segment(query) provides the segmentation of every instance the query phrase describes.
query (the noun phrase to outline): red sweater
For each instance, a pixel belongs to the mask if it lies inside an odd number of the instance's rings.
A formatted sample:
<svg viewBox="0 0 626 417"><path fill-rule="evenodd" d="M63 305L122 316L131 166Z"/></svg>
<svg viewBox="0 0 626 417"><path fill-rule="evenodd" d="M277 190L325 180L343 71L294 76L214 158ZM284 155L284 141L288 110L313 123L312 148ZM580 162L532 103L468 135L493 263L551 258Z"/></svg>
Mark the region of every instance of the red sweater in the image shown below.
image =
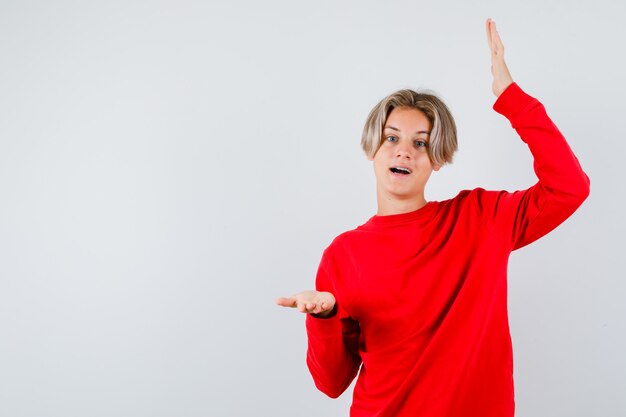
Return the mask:
<svg viewBox="0 0 626 417"><path fill-rule="evenodd" d="M542 104L513 84L503 92L494 105L496 111L506 116L533 154L538 183L523 192L487 191L481 188L461 192L450 200L429 203L417 211L394 215L372 217L364 224L335 238L324 252L316 277L316 289L333 292L337 301L337 312L332 318L322 319L307 315L306 324L308 336L307 364L317 387L330 397L340 396L358 373L350 415L354 417L369 416L402 417L510 417L514 415L513 363L507 309L507 263L511 251L533 242L559 225L578 208L589 194L589 181L562 135L548 117Z"/></svg>

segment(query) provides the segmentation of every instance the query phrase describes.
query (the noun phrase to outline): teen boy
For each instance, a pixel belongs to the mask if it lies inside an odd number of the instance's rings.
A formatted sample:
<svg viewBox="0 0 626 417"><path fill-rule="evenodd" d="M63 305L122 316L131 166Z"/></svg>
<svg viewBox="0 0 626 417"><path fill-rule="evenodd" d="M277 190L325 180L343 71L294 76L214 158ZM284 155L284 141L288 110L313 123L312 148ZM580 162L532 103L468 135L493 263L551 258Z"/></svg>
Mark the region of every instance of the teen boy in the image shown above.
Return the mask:
<svg viewBox="0 0 626 417"><path fill-rule="evenodd" d="M358 373L350 416L509 417L514 415L513 363L507 311L507 263L511 251L527 245L555 228L576 210L589 194L589 180L560 132L548 117L543 106L514 83L503 58L504 48L493 21L486 22L493 74L494 109L508 118L533 155L538 182L527 190L512 192L477 189L461 192L449 201L427 202L423 191L432 172L451 160L456 147L456 128L447 107L436 97L403 89L382 100L371 112L364 128L362 146L374 166L377 183L378 212L364 224L335 238L324 252L316 278L316 291L306 291L276 301L280 306L293 307L306 314L308 340L307 363L317 387L332 398L341 395Z"/></svg>

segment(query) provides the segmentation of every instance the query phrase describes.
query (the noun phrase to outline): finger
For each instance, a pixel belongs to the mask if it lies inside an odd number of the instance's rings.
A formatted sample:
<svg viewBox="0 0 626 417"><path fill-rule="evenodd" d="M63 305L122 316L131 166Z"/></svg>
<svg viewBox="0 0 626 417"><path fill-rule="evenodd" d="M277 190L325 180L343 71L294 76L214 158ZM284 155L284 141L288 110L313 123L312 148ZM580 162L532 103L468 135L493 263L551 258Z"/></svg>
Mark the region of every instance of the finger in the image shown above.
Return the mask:
<svg viewBox="0 0 626 417"><path fill-rule="evenodd" d="M500 54L502 54L504 50L504 46L503 44L500 36L499 33L495 27L495 23L494 25L494 42L499 53Z"/></svg>
<svg viewBox="0 0 626 417"><path fill-rule="evenodd" d="M323 311L325 311L324 310L321 303L317 302L311 311L313 314L317 314Z"/></svg>
<svg viewBox="0 0 626 417"><path fill-rule="evenodd" d="M498 32L497 30L496 23L492 22L491 30L492 36L492 53L497 56L502 56L504 51L504 47Z"/></svg>
<svg viewBox="0 0 626 417"><path fill-rule="evenodd" d="M492 50L492 39L490 26L492 21L491 18L488 18L485 25L487 38L489 48Z"/></svg>
<svg viewBox="0 0 626 417"><path fill-rule="evenodd" d="M322 307L322 303L319 301L315 301L317 302L311 303L312 305L311 309L309 311L314 314L316 314L324 310Z"/></svg>
<svg viewBox="0 0 626 417"><path fill-rule="evenodd" d="M297 303L295 299L293 298L283 297L279 297L281 298L276 299L276 304L280 306L293 308L296 307Z"/></svg>
<svg viewBox="0 0 626 417"><path fill-rule="evenodd" d="M326 311L328 304L327 302L323 301L317 303L317 307L315 309L315 314L320 313L324 311Z"/></svg>
<svg viewBox="0 0 626 417"><path fill-rule="evenodd" d="M492 54L496 54L498 46L497 41L497 34L496 25L495 21L492 20L490 23L489 32L490 32L491 48Z"/></svg>

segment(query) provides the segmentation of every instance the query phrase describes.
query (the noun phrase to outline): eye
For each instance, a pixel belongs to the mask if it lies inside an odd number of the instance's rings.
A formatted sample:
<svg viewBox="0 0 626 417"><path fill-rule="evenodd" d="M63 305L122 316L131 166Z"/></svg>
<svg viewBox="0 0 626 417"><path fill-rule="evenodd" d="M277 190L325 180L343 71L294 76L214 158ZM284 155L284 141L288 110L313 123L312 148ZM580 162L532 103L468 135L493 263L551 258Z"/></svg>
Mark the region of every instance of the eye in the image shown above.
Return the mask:
<svg viewBox="0 0 626 417"><path fill-rule="evenodd" d="M389 142L397 142L397 138L394 136L388 136L387 138L386 136L386 141Z"/></svg>
<svg viewBox="0 0 626 417"><path fill-rule="evenodd" d="M416 140L415 142L415 146L418 148L424 148L428 147L428 143L422 140Z"/></svg>

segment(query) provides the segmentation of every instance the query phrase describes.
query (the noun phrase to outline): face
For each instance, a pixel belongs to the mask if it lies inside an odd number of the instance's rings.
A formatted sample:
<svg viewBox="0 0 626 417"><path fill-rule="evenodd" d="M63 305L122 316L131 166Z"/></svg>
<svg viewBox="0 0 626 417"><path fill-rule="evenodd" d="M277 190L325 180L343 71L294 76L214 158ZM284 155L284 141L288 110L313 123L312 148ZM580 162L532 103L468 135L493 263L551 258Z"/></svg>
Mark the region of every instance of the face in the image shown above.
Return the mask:
<svg viewBox="0 0 626 417"><path fill-rule="evenodd" d="M424 188L433 170L437 171L440 167L431 163L428 152L430 127L430 122L423 112L413 108L399 107L392 110L388 117L383 130L383 142L373 158L370 158L373 162L377 183L377 190L380 197L395 199L423 198Z"/></svg>

